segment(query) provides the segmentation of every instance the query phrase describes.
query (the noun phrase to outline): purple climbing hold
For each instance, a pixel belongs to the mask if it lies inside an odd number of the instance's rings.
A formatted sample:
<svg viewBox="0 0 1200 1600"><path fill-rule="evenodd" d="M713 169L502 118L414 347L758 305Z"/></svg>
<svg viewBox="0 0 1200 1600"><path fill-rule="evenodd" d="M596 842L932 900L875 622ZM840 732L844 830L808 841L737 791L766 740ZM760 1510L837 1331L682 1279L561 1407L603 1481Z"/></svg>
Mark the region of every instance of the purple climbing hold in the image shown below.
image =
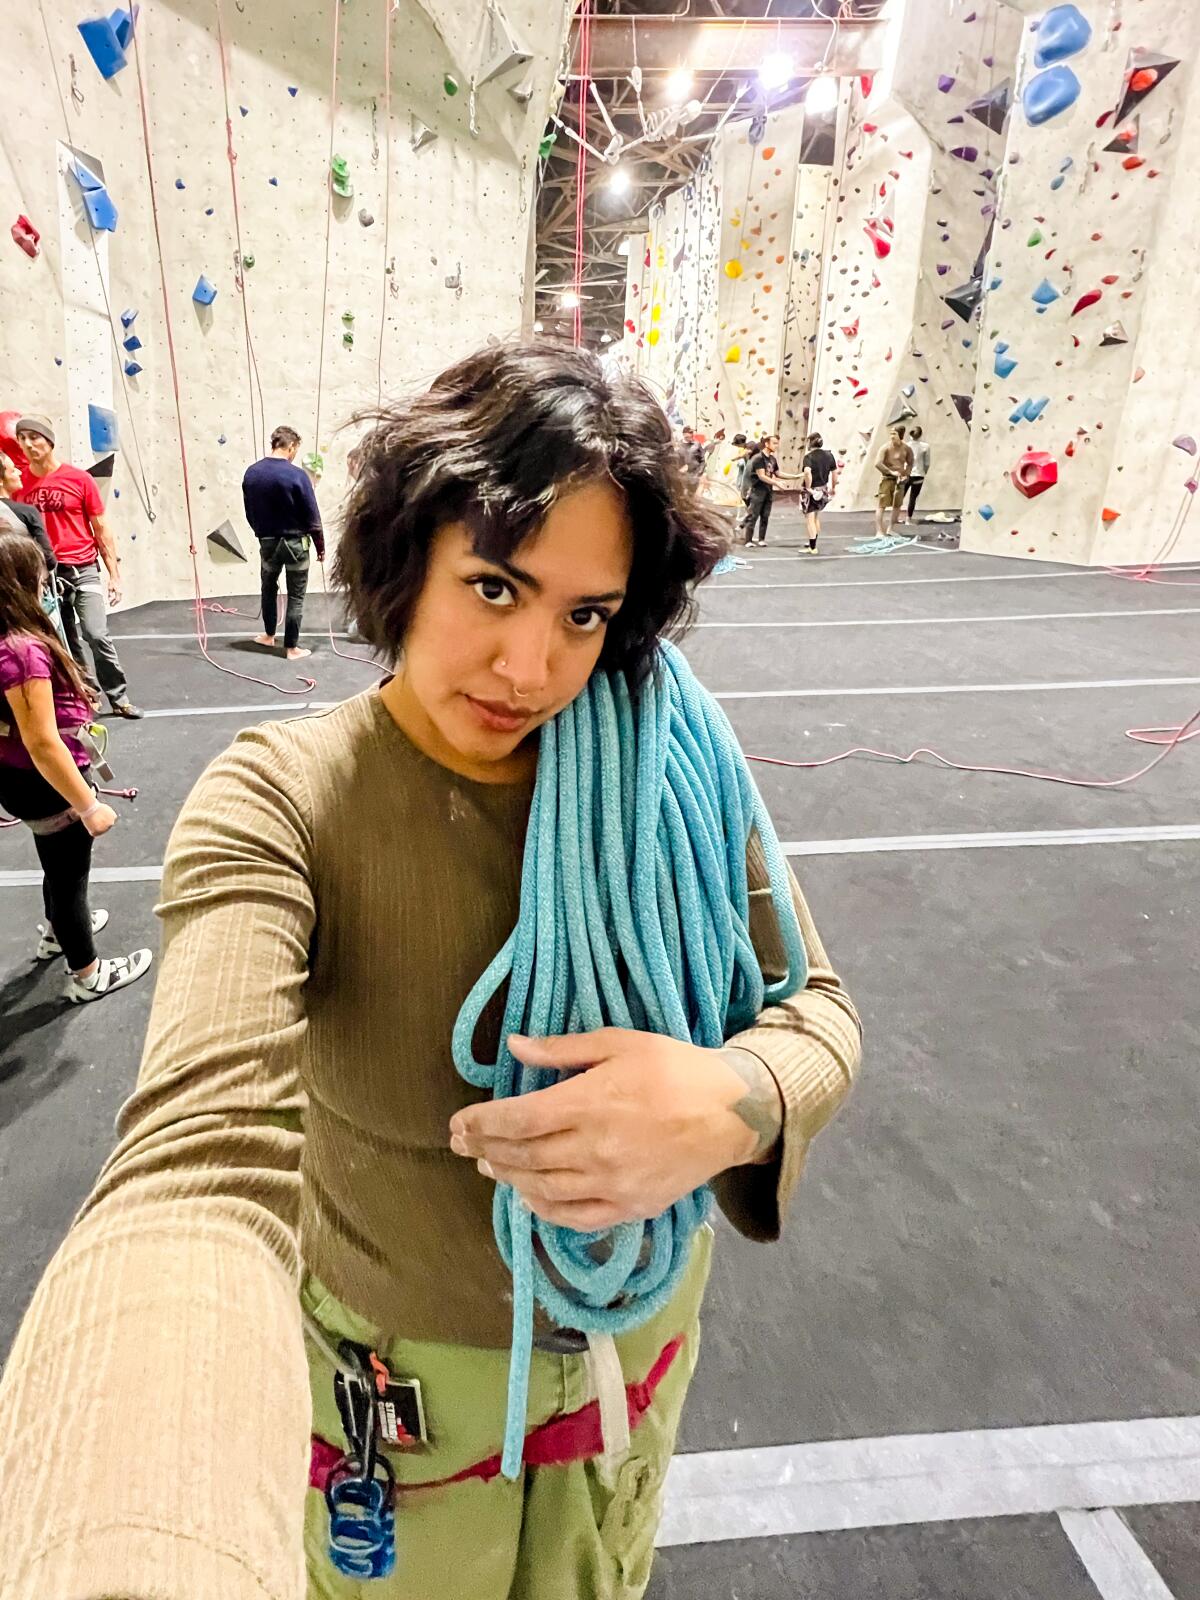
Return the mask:
<svg viewBox="0 0 1200 1600"><path fill-rule="evenodd" d="M1178 449L1192 456L1197 455L1197 443L1194 437L1187 435L1180 435L1173 440L1173 446Z"/></svg>
<svg viewBox="0 0 1200 1600"><path fill-rule="evenodd" d="M205 215L210 216L214 214L214 208L210 207L205 209Z"/></svg>
<svg viewBox="0 0 1200 1600"><path fill-rule="evenodd" d="M176 178L175 183L176 190L183 190L186 186L184 181L180 178Z"/></svg>
<svg viewBox="0 0 1200 1600"><path fill-rule="evenodd" d="M976 147L967 145L953 148L950 152L951 156L968 163L974 163L978 158L979 151Z"/></svg>
<svg viewBox="0 0 1200 1600"><path fill-rule="evenodd" d="M937 84L938 90L943 93L947 93L953 88L956 81L955 77L947 74L942 74L938 76Z"/></svg>
<svg viewBox="0 0 1200 1600"><path fill-rule="evenodd" d="M278 186L278 181L277 177L272 176L268 180L271 186Z"/></svg>
<svg viewBox="0 0 1200 1600"><path fill-rule="evenodd" d="M1076 54L1087 46L1092 36L1092 26L1074 4L1061 4L1052 8L1041 18L1036 35L1035 64L1038 69L1045 68Z"/></svg>
<svg viewBox="0 0 1200 1600"><path fill-rule="evenodd" d="M1190 493L1194 495L1200 487L1200 483L1194 478L1191 478L1185 482L1185 489Z"/></svg>
<svg viewBox="0 0 1200 1600"><path fill-rule="evenodd" d="M1023 105L1027 122L1032 126L1040 126L1070 108L1077 100L1081 91L1080 82L1069 66L1057 65L1035 75L1026 86L1023 96Z"/></svg>
<svg viewBox="0 0 1200 1600"><path fill-rule="evenodd" d="M945 276L950 270L950 264L938 263L936 269L939 276Z"/></svg>
<svg viewBox="0 0 1200 1600"><path fill-rule="evenodd" d="M946 331L955 327L955 323L954 319L949 319L942 322L940 326L942 331Z"/></svg>
<svg viewBox="0 0 1200 1600"><path fill-rule="evenodd" d="M247 116L249 112L249 108L247 106L239 105L239 112L243 118Z"/></svg>
<svg viewBox="0 0 1200 1600"><path fill-rule="evenodd" d="M963 18L964 24L972 24L977 18L977 13L973 11Z"/></svg>

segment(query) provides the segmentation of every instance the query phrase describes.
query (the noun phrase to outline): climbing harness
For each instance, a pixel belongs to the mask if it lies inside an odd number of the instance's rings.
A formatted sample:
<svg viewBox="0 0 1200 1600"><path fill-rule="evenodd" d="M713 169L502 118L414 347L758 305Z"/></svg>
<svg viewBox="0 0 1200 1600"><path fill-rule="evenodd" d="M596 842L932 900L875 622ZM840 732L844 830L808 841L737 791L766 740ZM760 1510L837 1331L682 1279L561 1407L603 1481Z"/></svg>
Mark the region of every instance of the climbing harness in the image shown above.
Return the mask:
<svg viewBox="0 0 1200 1600"><path fill-rule="evenodd" d="M465 1079L501 1098L549 1087L559 1074L516 1063L505 1042L511 1033L546 1036L613 1026L649 1031L715 1048L805 981L807 963L782 849L726 717L674 646L663 642L652 672L635 695L623 674L595 672L585 691L541 731L538 769L525 847L518 922L510 938L477 983L459 1013L451 1040L455 1065ZM536 1300L556 1324L585 1332L602 1366L602 1342L645 1323L669 1301L688 1262L692 1237L710 1212L711 1192L699 1188L656 1218L586 1235L536 1218L512 1187L499 1182L493 1202L497 1245L513 1276L513 1338L502 1471L514 1479L521 1469ZM766 985L750 937L746 848L752 829L759 833L787 961L786 976ZM474 1030L489 1000L508 986L497 1061L481 1064L473 1055Z"/></svg>

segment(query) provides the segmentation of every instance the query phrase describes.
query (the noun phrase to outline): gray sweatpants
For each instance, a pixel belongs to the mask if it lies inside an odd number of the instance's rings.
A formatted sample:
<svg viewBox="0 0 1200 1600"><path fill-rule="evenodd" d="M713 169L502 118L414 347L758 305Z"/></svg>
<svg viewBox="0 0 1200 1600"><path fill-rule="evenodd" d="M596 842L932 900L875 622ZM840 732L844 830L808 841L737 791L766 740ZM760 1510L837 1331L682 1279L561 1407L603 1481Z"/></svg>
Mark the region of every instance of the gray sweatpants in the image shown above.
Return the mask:
<svg viewBox="0 0 1200 1600"><path fill-rule="evenodd" d="M73 566L59 562L56 575L59 582L62 620L67 642L73 656L91 682L98 684L114 707L128 700L128 688L115 647L109 634L104 582L98 563ZM90 670L83 649L86 640L94 665L94 673Z"/></svg>

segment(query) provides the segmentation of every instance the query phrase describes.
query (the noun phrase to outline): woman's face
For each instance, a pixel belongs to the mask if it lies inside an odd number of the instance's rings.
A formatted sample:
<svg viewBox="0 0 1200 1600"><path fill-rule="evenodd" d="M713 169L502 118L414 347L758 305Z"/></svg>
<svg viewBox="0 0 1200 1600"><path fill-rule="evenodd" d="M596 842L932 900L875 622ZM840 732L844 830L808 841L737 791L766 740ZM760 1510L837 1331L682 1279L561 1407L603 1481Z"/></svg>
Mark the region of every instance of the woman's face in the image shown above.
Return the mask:
<svg viewBox="0 0 1200 1600"><path fill-rule="evenodd" d="M389 709L422 750L444 764L483 781L501 781L525 761L518 747L580 694L595 667L605 639L607 624L621 607L632 565L632 533L623 497L609 482L595 482L564 492L552 507L540 532L515 551L507 564L475 555L467 526L455 522L440 529L432 542L425 582L405 638L403 656L395 681L384 690Z"/></svg>
<svg viewBox="0 0 1200 1600"><path fill-rule="evenodd" d="M14 499L20 492L22 485L21 475L9 457L5 457L0 465L0 494Z"/></svg>

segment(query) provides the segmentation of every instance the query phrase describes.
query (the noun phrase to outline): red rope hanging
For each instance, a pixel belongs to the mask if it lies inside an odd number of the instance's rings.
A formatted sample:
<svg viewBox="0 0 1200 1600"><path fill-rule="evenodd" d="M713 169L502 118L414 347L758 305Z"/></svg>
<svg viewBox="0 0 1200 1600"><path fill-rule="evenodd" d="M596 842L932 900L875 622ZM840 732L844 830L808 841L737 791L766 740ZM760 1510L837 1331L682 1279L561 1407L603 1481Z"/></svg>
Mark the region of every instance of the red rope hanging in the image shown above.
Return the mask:
<svg viewBox="0 0 1200 1600"><path fill-rule="evenodd" d="M584 216L586 192L587 138L587 110L590 91L590 50L591 0L583 0L580 12L579 111L579 142L577 148L577 176L575 244L573 286L575 301L573 317L573 344L578 347L582 342L583 329L582 296L584 261Z"/></svg>

